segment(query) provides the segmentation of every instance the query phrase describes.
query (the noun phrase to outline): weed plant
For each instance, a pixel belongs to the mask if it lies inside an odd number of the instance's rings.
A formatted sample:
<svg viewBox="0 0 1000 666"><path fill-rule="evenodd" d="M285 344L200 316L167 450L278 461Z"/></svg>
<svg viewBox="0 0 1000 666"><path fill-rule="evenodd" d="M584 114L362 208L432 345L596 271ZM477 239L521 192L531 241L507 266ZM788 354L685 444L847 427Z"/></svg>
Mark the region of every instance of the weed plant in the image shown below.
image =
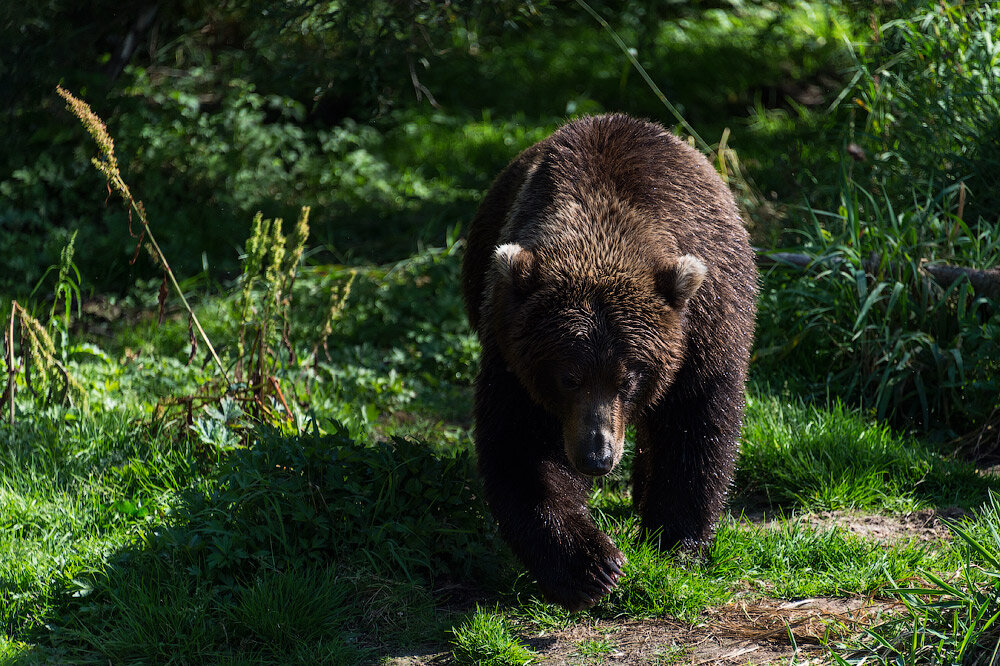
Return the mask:
<svg viewBox="0 0 1000 666"><path fill-rule="evenodd" d="M1000 504L993 493L975 523L954 523L950 526L958 542L956 550L961 555L961 564L953 574L947 575L926 571L922 574L928 584L917 587L899 587L886 591L897 597L904 605L905 611L901 616L865 631L860 647L841 649L834 657L838 664L872 663L877 664L990 664L995 662L1000 651L1000 574Z"/></svg>
<svg viewBox="0 0 1000 666"><path fill-rule="evenodd" d="M498 609L492 612L483 609L477 605L475 612L463 624L452 628L452 655L456 664L484 666L520 666L538 661L536 653L522 644L515 635L508 621Z"/></svg>
<svg viewBox="0 0 1000 666"><path fill-rule="evenodd" d="M75 249L75 242L78 232L74 230L66 245L61 251L58 265L50 266L36 285L30 297L35 296L49 274L55 272L57 276L54 288L54 296L49 314L49 326L54 332L59 342L60 358L64 364L68 359L68 352L71 317L75 304L76 316L80 317L82 297L80 286L82 281L80 272L73 260ZM61 318L56 317L56 308L62 304Z"/></svg>
<svg viewBox="0 0 1000 666"><path fill-rule="evenodd" d="M889 198L875 195L846 180L837 213L811 212L813 228L805 233L804 248L813 259L804 274L787 275L780 266L767 276L768 287L761 300L761 318L778 324L761 328L758 355L765 364L792 360L828 370L810 382L814 395L843 399L873 412L877 418L930 427L952 427L961 431L984 423L997 404L1000 331L1000 312L974 291L965 278L946 285L936 282L922 267L927 262L943 262L975 268L989 268L1000 262L1000 234L994 226L969 227L954 211L956 187L903 209L896 209Z"/></svg>

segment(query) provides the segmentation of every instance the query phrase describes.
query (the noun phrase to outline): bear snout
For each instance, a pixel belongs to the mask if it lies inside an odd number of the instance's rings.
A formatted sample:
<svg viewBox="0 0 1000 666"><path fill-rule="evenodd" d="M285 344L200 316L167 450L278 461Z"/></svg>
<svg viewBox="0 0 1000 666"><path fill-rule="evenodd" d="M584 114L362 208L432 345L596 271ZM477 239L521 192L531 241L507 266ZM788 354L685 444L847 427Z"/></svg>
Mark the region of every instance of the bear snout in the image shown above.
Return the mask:
<svg viewBox="0 0 1000 666"><path fill-rule="evenodd" d="M564 445L567 457L577 471L588 476L603 476L610 472L621 458L624 446L624 430L622 426L621 409L616 399L599 400L589 404L578 404L577 408L564 425Z"/></svg>
<svg viewBox="0 0 1000 666"><path fill-rule="evenodd" d="M578 471L589 476L603 476L610 472L615 465L614 446L614 434L603 428L595 428L586 433L584 440L580 445L578 450L580 454L574 464Z"/></svg>

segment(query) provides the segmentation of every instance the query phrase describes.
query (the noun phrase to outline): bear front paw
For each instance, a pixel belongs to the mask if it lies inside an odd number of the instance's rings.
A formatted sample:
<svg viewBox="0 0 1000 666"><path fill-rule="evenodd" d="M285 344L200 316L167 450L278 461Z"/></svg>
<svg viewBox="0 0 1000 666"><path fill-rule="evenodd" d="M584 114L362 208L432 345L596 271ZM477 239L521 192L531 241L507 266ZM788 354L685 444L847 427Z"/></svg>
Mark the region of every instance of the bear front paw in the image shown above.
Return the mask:
<svg viewBox="0 0 1000 666"><path fill-rule="evenodd" d="M584 610L593 606L603 597L616 587L622 575L626 559L623 553L605 536L600 535L606 543L596 547L594 543L587 549L563 558L559 565L551 567L547 575L538 577L538 582L546 599L551 602L560 605L573 612Z"/></svg>

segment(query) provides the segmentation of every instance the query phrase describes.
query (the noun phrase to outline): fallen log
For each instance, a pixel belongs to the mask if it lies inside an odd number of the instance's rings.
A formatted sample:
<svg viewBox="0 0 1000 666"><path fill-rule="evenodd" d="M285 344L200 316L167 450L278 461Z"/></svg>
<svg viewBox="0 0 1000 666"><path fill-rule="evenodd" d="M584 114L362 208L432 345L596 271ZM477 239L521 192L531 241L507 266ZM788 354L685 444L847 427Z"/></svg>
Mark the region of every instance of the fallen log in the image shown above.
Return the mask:
<svg viewBox="0 0 1000 666"><path fill-rule="evenodd" d="M979 269L943 264L923 264L920 269L945 289L962 277L967 277L976 296L1000 302L1000 269ZM758 267L784 266L801 270L805 269L814 263L815 258L807 254L786 252L772 252L755 248ZM876 259L863 262L864 269L872 274L879 263ZM839 258L830 258L830 263L836 265L844 261Z"/></svg>

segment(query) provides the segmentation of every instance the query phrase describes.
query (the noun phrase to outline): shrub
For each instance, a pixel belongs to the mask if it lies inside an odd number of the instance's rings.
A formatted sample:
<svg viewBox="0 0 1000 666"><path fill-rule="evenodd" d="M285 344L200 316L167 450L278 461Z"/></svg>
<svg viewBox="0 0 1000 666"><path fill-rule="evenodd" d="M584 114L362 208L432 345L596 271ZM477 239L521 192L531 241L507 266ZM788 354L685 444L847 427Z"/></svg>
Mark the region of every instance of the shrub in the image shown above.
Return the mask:
<svg viewBox="0 0 1000 666"><path fill-rule="evenodd" d="M875 180L887 187L898 202L910 195L910 183L936 183L942 188L965 180L972 197L964 218L974 227L980 217L993 227L1000 216L1000 140L1000 70L997 66L1000 49L1000 6L990 2L952 3L921 0L904 4L903 16L881 26L881 37L868 52L862 51L852 103L864 111L861 141L873 156Z"/></svg>
<svg viewBox="0 0 1000 666"><path fill-rule="evenodd" d="M904 210L896 210L887 196L879 198L848 181L841 190L842 204L836 213L812 212L813 229L807 232L803 248L813 260L804 274L788 274L779 268L768 275L768 287L761 300L760 320L771 324L761 329L758 356L765 365L795 359L815 394L844 398L874 411L878 418L910 424L967 428L980 424L992 413L1000 385L1000 310L977 296L966 279L940 285L923 270L925 262L945 262L985 269L1000 261L1000 234L987 224L975 230L952 212L956 187ZM815 368L825 369L825 374L816 377Z"/></svg>

